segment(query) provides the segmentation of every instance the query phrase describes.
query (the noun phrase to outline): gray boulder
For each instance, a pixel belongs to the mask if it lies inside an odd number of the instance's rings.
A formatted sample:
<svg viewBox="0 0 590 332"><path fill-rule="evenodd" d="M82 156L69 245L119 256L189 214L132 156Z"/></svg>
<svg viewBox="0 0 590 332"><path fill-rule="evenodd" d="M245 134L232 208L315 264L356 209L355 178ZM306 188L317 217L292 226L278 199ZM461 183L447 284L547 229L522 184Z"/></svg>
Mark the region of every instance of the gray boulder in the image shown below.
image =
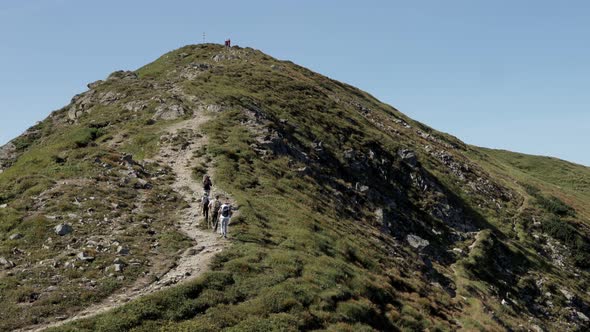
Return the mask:
<svg viewBox="0 0 590 332"><path fill-rule="evenodd" d="M429 245L429 241L418 236L417 235L409 234L406 238L407 241L410 246L419 250L423 249Z"/></svg>
<svg viewBox="0 0 590 332"><path fill-rule="evenodd" d="M95 258L91 256L90 256L85 252L80 252L77 256L78 259L85 262L89 262L94 261Z"/></svg>
<svg viewBox="0 0 590 332"><path fill-rule="evenodd" d="M0 266L4 267L9 269L15 266L15 264L11 261L10 261L4 257L0 257Z"/></svg>
<svg viewBox="0 0 590 332"><path fill-rule="evenodd" d="M23 235L19 233L14 233L16 234L12 234L9 238L11 240L16 240L24 237L23 236Z"/></svg>
<svg viewBox="0 0 590 332"><path fill-rule="evenodd" d="M130 251L129 248L121 246L118 246L117 249L116 253L119 255L126 256L124 255L129 255Z"/></svg>
<svg viewBox="0 0 590 332"><path fill-rule="evenodd" d="M57 225L54 229L56 234L60 236L64 236L72 232L73 230L73 229L70 225L66 224L59 224L61 225Z"/></svg>

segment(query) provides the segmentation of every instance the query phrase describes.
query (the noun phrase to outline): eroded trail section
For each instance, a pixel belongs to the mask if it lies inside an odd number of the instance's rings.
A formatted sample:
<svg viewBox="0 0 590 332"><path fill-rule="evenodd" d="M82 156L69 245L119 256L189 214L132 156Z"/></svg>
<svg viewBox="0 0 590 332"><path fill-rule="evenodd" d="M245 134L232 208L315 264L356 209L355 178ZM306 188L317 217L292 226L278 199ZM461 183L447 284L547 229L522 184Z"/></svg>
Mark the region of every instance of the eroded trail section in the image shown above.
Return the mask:
<svg viewBox="0 0 590 332"><path fill-rule="evenodd" d="M189 138L180 146L174 145L174 139L165 140L157 156L151 160L171 167L175 175L175 181L172 185L173 189L182 196L189 206L177 212L179 216L177 224L178 229L193 241L192 246L183 252L180 252L174 266L154 282L150 283L141 280L131 287L125 288L98 304L85 309L74 316L64 320L44 325L38 325L20 331L41 331L48 328L57 327L73 321L92 317L118 307L132 300L185 281L195 279L208 269L209 264L214 256L225 248L230 243L211 231L197 226L202 219L200 215L201 205L199 198L203 192L202 184L192 178L192 169L195 164L207 165L205 161L195 155L207 142L207 137L198 134L198 128L209 119L203 114L198 114L188 120L178 122L168 127L164 135L173 138L183 134ZM216 192L214 187L212 192Z"/></svg>

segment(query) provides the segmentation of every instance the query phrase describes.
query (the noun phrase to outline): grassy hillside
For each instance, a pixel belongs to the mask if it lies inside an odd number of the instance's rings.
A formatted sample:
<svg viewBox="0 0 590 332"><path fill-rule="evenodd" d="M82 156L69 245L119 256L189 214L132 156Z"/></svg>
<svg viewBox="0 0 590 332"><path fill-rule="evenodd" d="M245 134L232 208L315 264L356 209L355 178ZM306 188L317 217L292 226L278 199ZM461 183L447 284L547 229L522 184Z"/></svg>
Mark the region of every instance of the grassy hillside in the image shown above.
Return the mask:
<svg viewBox="0 0 590 332"><path fill-rule="evenodd" d="M213 172L215 184L238 202L239 213L230 228L231 246L215 258L210 271L196 280L147 296L107 313L60 327L55 331L287 331L291 330L358 331L423 331L583 330L589 327L588 261L590 249L588 202L589 169L561 161L472 147L415 121L364 92L286 61L280 61L253 49L204 44L185 46L132 73L116 73L42 123L37 135L21 137L14 142L17 151L0 177L0 198L3 235L0 254L15 260L16 266L0 277L0 293L5 307L26 312L25 318L2 317L5 329L51 320L61 312L74 312L145 275L153 274L154 267L147 263L125 272L124 279L101 271L105 262L116 256L108 249L63 278L69 282L58 292L81 291L72 285L90 277L101 290L80 301L50 300L43 290L44 273L29 281L17 274L31 273L26 264L57 257L67 243L41 250L26 239L46 239L55 223L45 219L50 212L61 216L93 209L91 214L119 221L136 256L145 261L171 260L174 252L187 245L169 226L185 203L178 199L160 199L165 195L173 197L167 166L147 159L159 149L163 128L198 114L208 114L211 120L196 131L209 139L198 158L211 161L211 170L195 162L194 173ZM91 178L93 187L79 185L51 196L57 206L33 204L36 200L62 187L63 180ZM113 168L140 167L152 186L127 184ZM96 224L76 233L77 244L106 231ZM110 200L125 201L129 207L119 207L113 216L103 211ZM17 245L34 254L20 260L9 249ZM160 250L140 250L142 241L154 242L156 235ZM121 161L130 152L138 162L130 166ZM17 242L8 238L15 230L25 235ZM148 218L151 232L141 231ZM109 173L102 164L113 160ZM45 218L30 224L36 214ZM32 301L29 293L41 294Z"/></svg>
<svg viewBox="0 0 590 332"><path fill-rule="evenodd" d="M500 150L496 150L479 148L481 152L494 161L496 168L496 172L505 172L512 178L535 185L547 191L561 196L568 203L574 206L575 209L583 213L586 219L590 218L589 204L587 203L590 198L590 168L554 158L529 155Z"/></svg>

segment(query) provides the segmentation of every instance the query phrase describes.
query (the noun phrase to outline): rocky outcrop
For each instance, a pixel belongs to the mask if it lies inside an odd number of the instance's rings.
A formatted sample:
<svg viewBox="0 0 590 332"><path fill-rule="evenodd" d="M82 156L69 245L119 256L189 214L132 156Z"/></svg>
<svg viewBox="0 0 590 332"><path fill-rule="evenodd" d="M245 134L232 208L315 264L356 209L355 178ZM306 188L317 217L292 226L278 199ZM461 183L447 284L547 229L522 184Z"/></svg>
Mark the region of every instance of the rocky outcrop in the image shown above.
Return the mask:
<svg viewBox="0 0 590 332"><path fill-rule="evenodd" d="M5 145L1 147L0 148L0 171L8 167L13 161L17 154L16 150L16 146L11 142L10 142Z"/></svg>
<svg viewBox="0 0 590 332"><path fill-rule="evenodd" d="M75 121L84 114L92 111L93 107L97 105L106 106L110 105L124 98L126 94L121 92L109 91L98 92L97 90L89 90L89 91L75 96L72 100L71 104L68 110L68 117L70 121Z"/></svg>
<svg viewBox="0 0 590 332"><path fill-rule="evenodd" d="M210 70L213 66L209 64L205 63L198 63L194 62L185 67L180 70L180 77L187 80L193 80L204 73Z"/></svg>
<svg viewBox="0 0 590 332"><path fill-rule="evenodd" d="M180 118L186 114L186 110L181 105L175 104L170 105L165 103L156 107L154 116L153 117L154 120L174 120Z"/></svg>
<svg viewBox="0 0 590 332"><path fill-rule="evenodd" d="M128 71L120 70L112 73L108 76L107 81L120 80L134 80L138 79L138 75L134 72L132 71Z"/></svg>
<svg viewBox="0 0 590 332"><path fill-rule="evenodd" d="M403 162L404 162L411 167L415 168L418 164L418 162L417 157L414 151L407 149L402 149L398 151L398 154L401 158Z"/></svg>

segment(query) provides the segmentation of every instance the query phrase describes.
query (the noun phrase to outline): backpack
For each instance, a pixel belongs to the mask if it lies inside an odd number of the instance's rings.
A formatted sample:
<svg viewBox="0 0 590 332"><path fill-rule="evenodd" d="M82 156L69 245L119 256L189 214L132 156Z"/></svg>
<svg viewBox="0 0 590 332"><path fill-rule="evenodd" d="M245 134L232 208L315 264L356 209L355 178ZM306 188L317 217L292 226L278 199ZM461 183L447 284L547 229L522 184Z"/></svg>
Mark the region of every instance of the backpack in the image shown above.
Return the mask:
<svg viewBox="0 0 590 332"><path fill-rule="evenodd" d="M219 200L215 200L213 206L213 210L216 214L218 212L221 206L221 202Z"/></svg>
<svg viewBox="0 0 590 332"><path fill-rule="evenodd" d="M229 205L223 205L222 208L221 213L222 217L226 218L230 216L230 210L231 210Z"/></svg>
<svg viewBox="0 0 590 332"><path fill-rule="evenodd" d="M208 196L203 196L202 200L202 204L204 207L208 206L209 202L209 200Z"/></svg>

